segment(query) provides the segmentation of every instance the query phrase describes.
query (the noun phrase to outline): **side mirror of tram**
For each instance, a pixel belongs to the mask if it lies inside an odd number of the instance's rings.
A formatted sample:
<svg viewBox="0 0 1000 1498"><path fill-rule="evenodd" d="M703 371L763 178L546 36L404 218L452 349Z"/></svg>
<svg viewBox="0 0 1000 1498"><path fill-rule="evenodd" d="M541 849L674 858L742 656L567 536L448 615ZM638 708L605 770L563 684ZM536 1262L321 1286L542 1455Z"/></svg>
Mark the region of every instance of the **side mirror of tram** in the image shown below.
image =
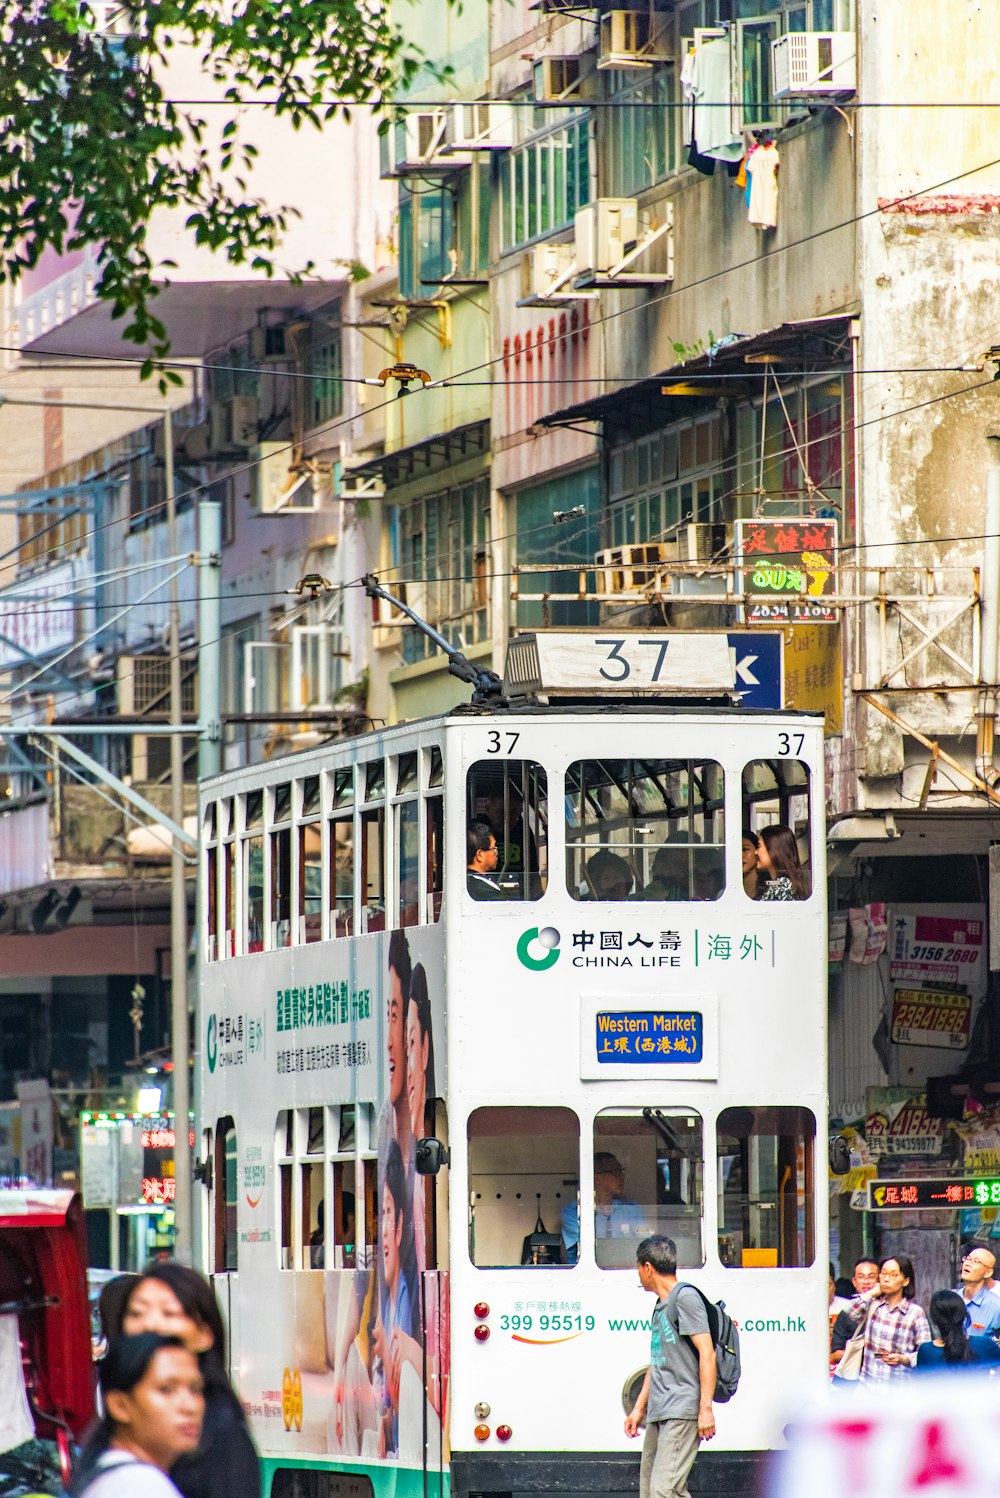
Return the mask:
<svg viewBox="0 0 1000 1498"><path fill-rule="evenodd" d="M829 1167L832 1174L836 1176L846 1175L853 1167L852 1152L848 1140L841 1135L830 1137L829 1144Z"/></svg>
<svg viewBox="0 0 1000 1498"><path fill-rule="evenodd" d="M434 1137L417 1139L415 1149L415 1167L418 1174L426 1176L436 1176L444 1166L450 1164L450 1153L440 1140Z"/></svg>

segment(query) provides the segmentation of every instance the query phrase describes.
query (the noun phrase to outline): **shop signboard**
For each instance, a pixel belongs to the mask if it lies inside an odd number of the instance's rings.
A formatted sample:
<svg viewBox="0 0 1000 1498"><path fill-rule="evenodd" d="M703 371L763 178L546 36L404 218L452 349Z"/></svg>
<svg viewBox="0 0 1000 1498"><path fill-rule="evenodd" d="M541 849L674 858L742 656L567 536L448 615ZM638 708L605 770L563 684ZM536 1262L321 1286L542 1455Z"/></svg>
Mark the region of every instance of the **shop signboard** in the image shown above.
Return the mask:
<svg viewBox="0 0 1000 1498"><path fill-rule="evenodd" d="M891 1019L891 1039L895 1043L961 1050L968 1048L971 1025L972 999L968 994L925 988L895 988L893 996Z"/></svg>
<svg viewBox="0 0 1000 1498"><path fill-rule="evenodd" d="M932 1117L926 1112L926 1092L887 1087L866 1089L866 1118L865 1131L871 1157L877 1160L883 1156L936 1155L941 1154L944 1136L944 1125L941 1119Z"/></svg>
<svg viewBox="0 0 1000 1498"><path fill-rule="evenodd" d="M743 609L746 623L837 623L837 608L827 600L837 593L837 524L836 520L801 518L737 520L735 524L735 544L743 594L755 596Z"/></svg>
<svg viewBox="0 0 1000 1498"><path fill-rule="evenodd" d="M890 1211L960 1209L968 1209L1000 1206L1000 1175L984 1178L967 1178L963 1179L910 1177L889 1180L875 1179L869 1181L867 1187L867 1208L872 1211Z"/></svg>
<svg viewBox="0 0 1000 1498"><path fill-rule="evenodd" d="M947 984L957 985L977 999L985 993L985 957L986 925L984 908L978 905L894 907L889 946L891 982L910 986L933 987Z"/></svg>

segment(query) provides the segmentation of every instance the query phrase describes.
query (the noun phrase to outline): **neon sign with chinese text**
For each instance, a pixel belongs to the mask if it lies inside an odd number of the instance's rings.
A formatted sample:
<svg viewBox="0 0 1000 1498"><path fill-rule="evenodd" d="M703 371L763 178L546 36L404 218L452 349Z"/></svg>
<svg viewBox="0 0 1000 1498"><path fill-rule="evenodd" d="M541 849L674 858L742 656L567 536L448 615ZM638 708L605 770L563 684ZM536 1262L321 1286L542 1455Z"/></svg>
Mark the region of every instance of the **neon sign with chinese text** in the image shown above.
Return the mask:
<svg viewBox="0 0 1000 1498"><path fill-rule="evenodd" d="M1000 1178L990 1177L983 1179L921 1179L873 1180L868 1183L868 1210L919 1210L1000 1206Z"/></svg>

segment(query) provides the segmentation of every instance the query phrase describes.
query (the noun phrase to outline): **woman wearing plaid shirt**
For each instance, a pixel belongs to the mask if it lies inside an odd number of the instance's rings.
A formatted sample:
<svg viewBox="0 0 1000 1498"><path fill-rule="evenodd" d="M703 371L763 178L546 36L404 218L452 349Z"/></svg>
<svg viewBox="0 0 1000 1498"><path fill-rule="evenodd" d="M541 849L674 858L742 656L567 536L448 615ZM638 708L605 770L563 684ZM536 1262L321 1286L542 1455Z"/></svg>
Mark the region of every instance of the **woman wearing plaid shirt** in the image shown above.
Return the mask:
<svg viewBox="0 0 1000 1498"><path fill-rule="evenodd" d="M899 1255L882 1260L879 1266L879 1285L873 1290L857 1297L847 1313L858 1322L870 1306L865 1335L865 1348L859 1379L863 1381L887 1383L904 1377L915 1363L917 1350L921 1344L931 1340L931 1333L925 1312L915 1301L915 1277L911 1261L906 1256Z"/></svg>

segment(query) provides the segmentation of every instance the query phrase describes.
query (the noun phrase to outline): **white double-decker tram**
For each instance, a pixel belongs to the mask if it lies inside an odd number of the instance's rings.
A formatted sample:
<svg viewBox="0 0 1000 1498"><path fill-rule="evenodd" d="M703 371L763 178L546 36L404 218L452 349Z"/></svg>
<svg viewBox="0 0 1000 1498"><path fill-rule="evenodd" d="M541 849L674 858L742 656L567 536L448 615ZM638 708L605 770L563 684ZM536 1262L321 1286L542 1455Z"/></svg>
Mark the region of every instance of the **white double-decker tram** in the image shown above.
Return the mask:
<svg viewBox="0 0 1000 1498"><path fill-rule="evenodd" d="M741 1328L744 1374L736 1399L717 1410L718 1437L699 1457L698 1488L739 1494L759 1454L780 1444L783 1424L807 1391L822 1387L827 1367L826 946L821 719L738 709L725 637L608 635L523 636L512 642L504 691L446 714L219 777L203 785L198 1108L204 1259L231 1325L232 1372L266 1465L265 1498L622 1493L635 1489L639 1452L622 1427L648 1356L650 1303L636 1281L635 1246L653 1232L676 1241L681 1275L726 1304ZM746 850L762 832L774 877L762 882Z"/></svg>

